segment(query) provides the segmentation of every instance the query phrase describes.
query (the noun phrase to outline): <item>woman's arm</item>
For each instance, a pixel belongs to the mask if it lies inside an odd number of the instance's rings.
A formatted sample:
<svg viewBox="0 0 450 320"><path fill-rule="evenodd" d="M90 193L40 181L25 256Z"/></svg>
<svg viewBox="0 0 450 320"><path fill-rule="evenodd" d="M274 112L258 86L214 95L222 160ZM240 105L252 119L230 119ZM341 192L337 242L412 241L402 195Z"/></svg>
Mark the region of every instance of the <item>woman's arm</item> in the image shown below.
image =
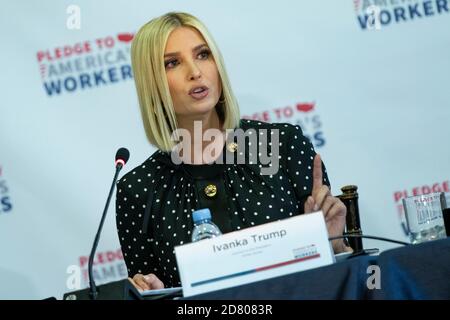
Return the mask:
<svg viewBox="0 0 450 320"><path fill-rule="evenodd" d="M319 156L315 151L313 146L309 140L304 136L300 126L288 125L289 131L283 144L282 155L286 160L286 171L294 185L297 198L299 202L299 206L304 213L311 213L322 209L325 219L328 232L330 237L342 235L345 227L346 208L339 198L332 196L330 184L325 167ZM352 250L344 244L343 240L334 240L332 243L335 253Z"/></svg>
<svg viewBox="0 0 450 320"><path fill-rule="evenodd" d="M314 157L313 168L313 187L311 196L308 197L304 207L305 213L315 212L319 210L323 212L329 236L330 237L341 236L344 230L346 221L346 207L339 198L332 196L330 188L326 185L323 185L322 170L322 163L320 155L318 154ZM337 239L332 241L333 251L337 253L348 251L352 251L353 250L345 245L343 239Z"/></svg>
<svg viewBox="0 0 450 320"><path fill-rule="evenodd" d="M123 256L127 269L130 281L139 289L145 290L158 288L163 285L156 275L159 274L159 265L155 254L152 249L154 240L150 232L144 233L142 231L144 211L142 202L146 199L144 190L137 189L133 186L140 184L135 183L136 176L127 175L117 184L116 205L116 220L117 230ZM140 197L135 197L137 193Z"/></svg>

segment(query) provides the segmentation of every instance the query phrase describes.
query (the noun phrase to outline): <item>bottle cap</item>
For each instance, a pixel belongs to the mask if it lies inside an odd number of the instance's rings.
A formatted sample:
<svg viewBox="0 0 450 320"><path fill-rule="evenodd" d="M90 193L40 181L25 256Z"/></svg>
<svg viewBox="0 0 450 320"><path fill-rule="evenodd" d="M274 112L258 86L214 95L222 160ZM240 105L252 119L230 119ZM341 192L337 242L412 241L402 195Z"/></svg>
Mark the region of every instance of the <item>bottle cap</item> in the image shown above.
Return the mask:
<svg viewBox="0 0 450 320"><path fill-rule="evenodd" d="M210 221L211 217L211 213L209 208L203 208L205 209L200 209L193 212L192 215L194 223L196 223L202 220L209 219Z"/></svg>

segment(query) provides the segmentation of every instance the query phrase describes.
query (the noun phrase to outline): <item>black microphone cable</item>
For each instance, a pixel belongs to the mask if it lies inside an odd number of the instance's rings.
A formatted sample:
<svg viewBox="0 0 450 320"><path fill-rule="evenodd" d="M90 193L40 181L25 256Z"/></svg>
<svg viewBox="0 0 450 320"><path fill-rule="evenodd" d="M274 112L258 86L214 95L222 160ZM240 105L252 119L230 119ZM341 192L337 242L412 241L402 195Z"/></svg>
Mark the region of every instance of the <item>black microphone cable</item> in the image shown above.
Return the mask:
<svg viewBox="0 0 450 320"><path fill-rule="evenodd" d="M331 241L339 239L354 238L364 238L382 241L394 243L404 245L410 245L410 243L405 242L397 240L382 237L367 235L363 235L347 234L345 233L341 236L330 237L328 240Z"/></svg>

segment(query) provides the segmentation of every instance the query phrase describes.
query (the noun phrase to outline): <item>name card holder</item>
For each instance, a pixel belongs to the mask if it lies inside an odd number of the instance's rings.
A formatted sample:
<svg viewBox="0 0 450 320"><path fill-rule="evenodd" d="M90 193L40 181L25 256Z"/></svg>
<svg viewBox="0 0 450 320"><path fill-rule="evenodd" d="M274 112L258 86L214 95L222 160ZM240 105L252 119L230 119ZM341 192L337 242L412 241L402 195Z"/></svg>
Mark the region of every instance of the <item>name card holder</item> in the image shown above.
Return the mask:
<svg viewBox="0 0 450 320"><path fill-rule="evenodd" d="M225 234L221 236L197 242L175 247L175 252L178 268L185 297L232 287L288 274L332 264L335 260L329 240L323 214L320 210L319 212L302 215Z"/></svg>

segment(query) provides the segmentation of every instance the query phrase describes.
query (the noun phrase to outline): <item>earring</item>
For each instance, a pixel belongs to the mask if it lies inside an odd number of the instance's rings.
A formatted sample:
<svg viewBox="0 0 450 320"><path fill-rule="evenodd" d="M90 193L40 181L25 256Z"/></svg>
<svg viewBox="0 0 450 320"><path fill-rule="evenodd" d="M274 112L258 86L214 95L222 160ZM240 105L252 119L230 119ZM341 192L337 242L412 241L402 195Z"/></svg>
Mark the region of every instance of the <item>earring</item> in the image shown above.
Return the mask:
<svg viewBox="0 0 450 320"><path fill-rule="evenodd" d="M219 99L218 103L223 104L225 103L225 98L221 99L223 100Z"/></svg>

